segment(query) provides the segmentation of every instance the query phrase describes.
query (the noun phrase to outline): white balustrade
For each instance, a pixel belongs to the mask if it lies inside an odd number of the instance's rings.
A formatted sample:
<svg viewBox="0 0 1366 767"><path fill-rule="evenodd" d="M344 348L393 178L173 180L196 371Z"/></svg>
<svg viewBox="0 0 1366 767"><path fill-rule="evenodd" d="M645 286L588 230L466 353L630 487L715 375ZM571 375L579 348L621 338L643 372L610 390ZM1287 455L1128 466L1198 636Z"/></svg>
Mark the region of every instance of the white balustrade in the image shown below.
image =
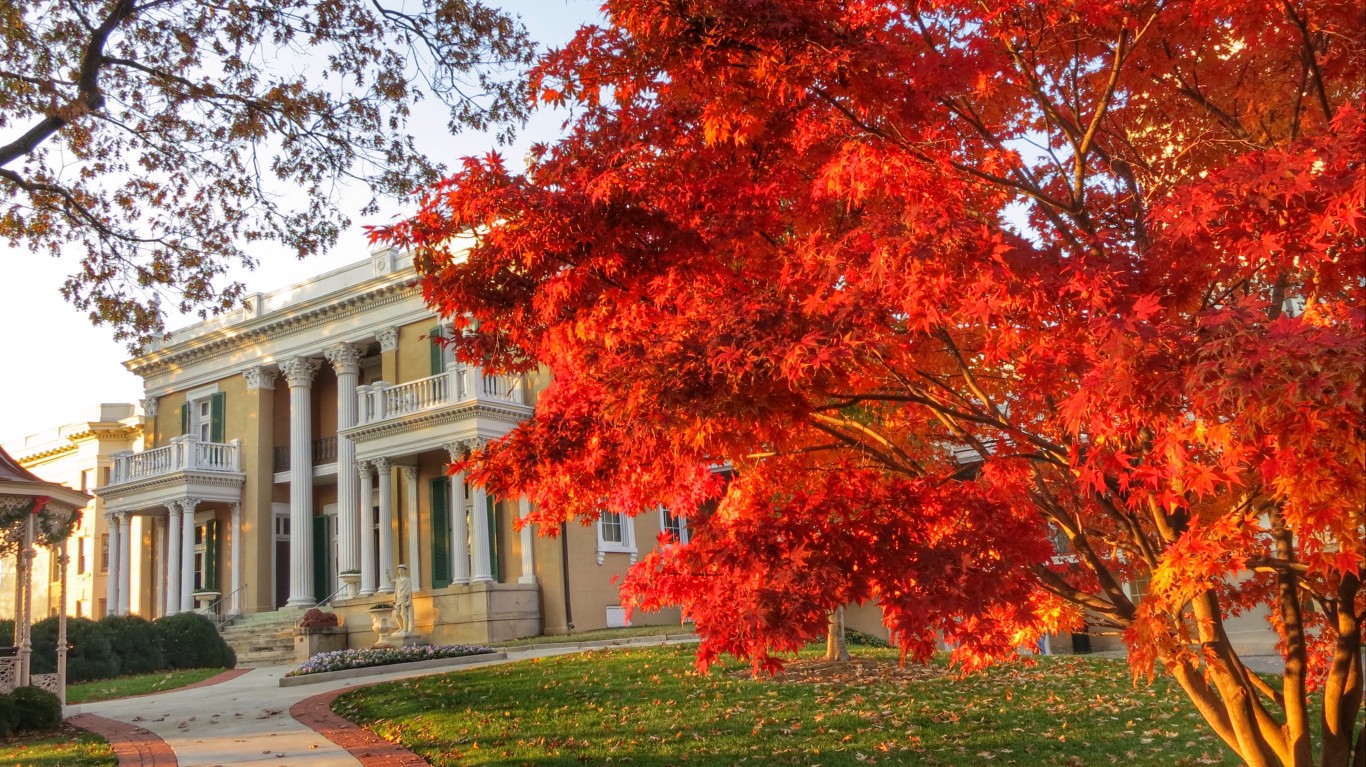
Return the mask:
<svg viewBox="0 0 1366 767"><path fill-rule="evenodd" d="M507 403L525 404L521 375L483 376L479 368L461 366L447 372L400 384L391 384L381 381L357 387L358 423L363 424L401 417L434 408L472 401L495 401Z"/></svg>
<svg viewBox="0 0 1366 767"><path fill-rule="evenodd" d="M171 444L138 453L127 451L115 454L110 481L111 485L182 471L240 473L240 440L233 440L227 443L202 442L192 436L172 438Z"/></svg>

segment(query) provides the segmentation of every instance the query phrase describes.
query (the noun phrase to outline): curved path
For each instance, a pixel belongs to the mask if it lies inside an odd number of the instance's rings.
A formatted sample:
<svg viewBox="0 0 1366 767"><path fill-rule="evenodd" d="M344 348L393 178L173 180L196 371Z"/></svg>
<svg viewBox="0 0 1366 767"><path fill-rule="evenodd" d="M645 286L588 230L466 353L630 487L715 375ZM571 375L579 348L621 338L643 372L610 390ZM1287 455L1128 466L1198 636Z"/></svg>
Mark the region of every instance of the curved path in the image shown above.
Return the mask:
<svg viewBox="0 0 1366 767"><path fill-rule="evenodd" d="M120 767L230 767L391 767L428 764L423 759L331 713L330 700L343 691L382 682L578 652L585 648L574 644L534 646L507 651L508 658L453 667L402 672L282 688L277 683L290 666L258 668L210 686L184 688L160 694L66 707L70 723L106 736L120 756Z"/></svg>

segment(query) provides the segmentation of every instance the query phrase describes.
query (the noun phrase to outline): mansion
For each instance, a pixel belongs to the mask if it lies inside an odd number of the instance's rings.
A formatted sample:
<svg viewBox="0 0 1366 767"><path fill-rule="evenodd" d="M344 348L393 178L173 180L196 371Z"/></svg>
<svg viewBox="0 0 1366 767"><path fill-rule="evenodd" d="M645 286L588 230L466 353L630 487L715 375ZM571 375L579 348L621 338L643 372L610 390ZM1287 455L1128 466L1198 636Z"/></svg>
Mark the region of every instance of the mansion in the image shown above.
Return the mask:
<svg viewBox="0 0 1366 767"><path fill-rule="evenodd" d="M148 618L197 609L228 617L329 604L343 617L352 647L373 642L365 609L391 599L400 564L410 576L417 632L433 642L483 642L624 625L614 580L665 532L686 541L686 524L662 510L630 516L606 514L590 528L570 524L552 539L513 524L531 511L527 499L494 497L447 472L447 464L485 441L503 436L531 414L547 375L495 376L456 361L439 338L450 331L425 305L410 256L386 248L364 260L281 290L250 295L244 308L173 332L124 364L145 382L141 419L130 405L103 405L99 420L69 428L96 443L74 475L97 497L85 515L75 544L90 575L77 583L76 615L135 614ZM16 458L31 467L72 450L61 434L15 449ZM636 616L638 621L679 624L678 611Z"/></svg>

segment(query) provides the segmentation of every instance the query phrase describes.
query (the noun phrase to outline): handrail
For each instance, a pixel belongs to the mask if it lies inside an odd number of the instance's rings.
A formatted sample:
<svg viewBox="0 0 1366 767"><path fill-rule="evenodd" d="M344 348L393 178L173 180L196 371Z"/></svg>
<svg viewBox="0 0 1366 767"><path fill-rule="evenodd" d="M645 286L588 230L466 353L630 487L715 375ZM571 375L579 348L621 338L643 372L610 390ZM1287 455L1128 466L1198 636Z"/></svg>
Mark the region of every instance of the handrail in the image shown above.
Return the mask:
<svg viewBox="0 0 1366 767"><path fill-rule="evenodd" d="M236 595L245 589L248 585L243 585L201 609L201 613L211 621L220 633L225 626L238 615L232 613L224 614L221 608L224 601L230 601Z"/></svg>
<svg viewBox="0 0 1366 767"><path fill-rule="evenodd" d="M314 608L322 607L325 604L329 604L348 587L344 584L338 588L338 589L328 596L321 600L315 603Z"/></svg>

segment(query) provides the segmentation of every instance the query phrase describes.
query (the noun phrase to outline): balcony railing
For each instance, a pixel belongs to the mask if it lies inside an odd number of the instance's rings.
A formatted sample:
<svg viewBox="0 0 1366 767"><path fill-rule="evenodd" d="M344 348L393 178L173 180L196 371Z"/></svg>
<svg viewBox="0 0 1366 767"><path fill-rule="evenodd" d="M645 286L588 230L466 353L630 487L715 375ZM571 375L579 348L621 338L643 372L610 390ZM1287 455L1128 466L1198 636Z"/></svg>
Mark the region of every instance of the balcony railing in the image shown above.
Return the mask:
<svg viewBox="0 0 1366 767"><path fill-rule="evenodd" d="M172 438L171 444L141 452L124 451L114 455L110 479L112 485L184 471L240 473L240 443L237 439L227 443L203 442L191 436Z"/></svg>
<svg viewBox="0 0 1366 767"><path fill-rule="evenodd" d="M469 401L488 401L517 404L525 404L521 375L485 376L478 367L463 367L443 373L401 384L389 384L383 381L357 387L359 425L405 416L438 407Z"/></svg>
<svg viewBox="0 0 1366 767"><path fill-rule="evenodd" d="M312 440L311 444L312 456L312 466L317 466L337 462L337 439L335 435ZM291 465L290 454L290 446L275 446L273 453L273 469L276 473L288 471Z"/></svg>

